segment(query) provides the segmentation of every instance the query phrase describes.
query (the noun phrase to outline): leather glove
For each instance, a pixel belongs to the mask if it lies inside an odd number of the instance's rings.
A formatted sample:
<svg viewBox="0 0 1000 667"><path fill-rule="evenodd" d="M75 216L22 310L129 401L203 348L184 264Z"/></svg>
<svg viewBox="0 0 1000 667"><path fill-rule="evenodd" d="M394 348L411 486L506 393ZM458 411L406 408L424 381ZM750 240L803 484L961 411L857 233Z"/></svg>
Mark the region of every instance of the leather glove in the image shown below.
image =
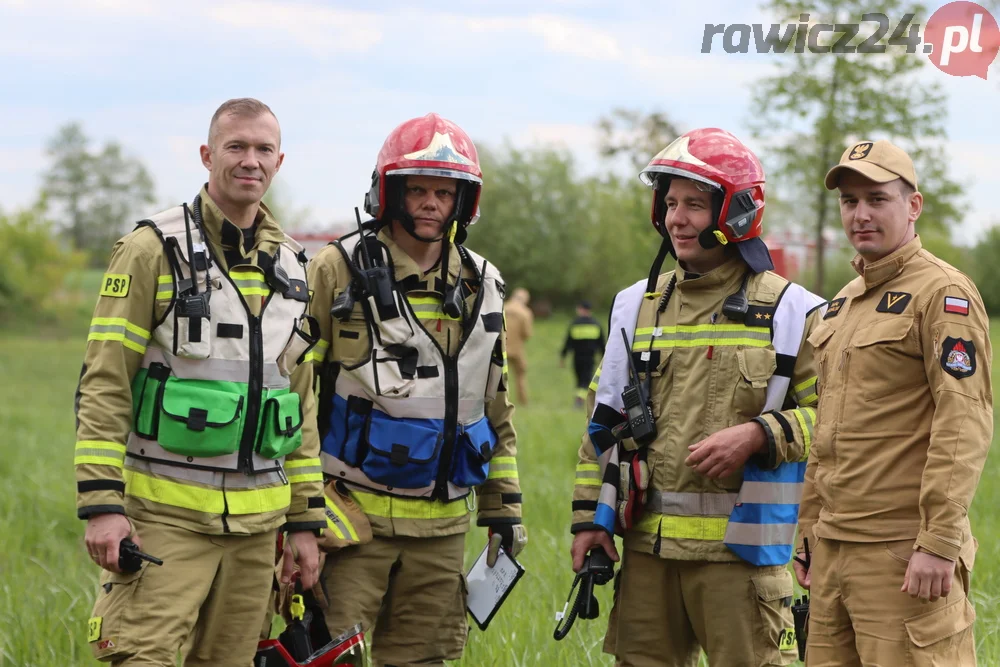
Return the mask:
<svg viewBox="0 0 1000 667"><path fill-rule="evenodd" d="M499 554L501 545L511 557L515 558L522 551L528 540L526 527L521 524L496 524L489 527L489 545L487 553L487 566L492 568L495 564Z"/></svg>

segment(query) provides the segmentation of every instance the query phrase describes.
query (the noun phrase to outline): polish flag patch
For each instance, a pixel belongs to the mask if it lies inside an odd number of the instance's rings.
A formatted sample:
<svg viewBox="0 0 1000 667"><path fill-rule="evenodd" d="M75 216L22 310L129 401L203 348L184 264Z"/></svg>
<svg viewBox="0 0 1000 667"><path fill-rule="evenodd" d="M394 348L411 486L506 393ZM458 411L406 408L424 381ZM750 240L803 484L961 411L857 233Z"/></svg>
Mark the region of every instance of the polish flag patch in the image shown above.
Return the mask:
<svg viewBox="0 0 1000 667"><path fill-rule="evenodd" d="M944 312L963 315L968 315L969 309L969 305L968 300L961 298L946 296L944 304Z"/></svg>

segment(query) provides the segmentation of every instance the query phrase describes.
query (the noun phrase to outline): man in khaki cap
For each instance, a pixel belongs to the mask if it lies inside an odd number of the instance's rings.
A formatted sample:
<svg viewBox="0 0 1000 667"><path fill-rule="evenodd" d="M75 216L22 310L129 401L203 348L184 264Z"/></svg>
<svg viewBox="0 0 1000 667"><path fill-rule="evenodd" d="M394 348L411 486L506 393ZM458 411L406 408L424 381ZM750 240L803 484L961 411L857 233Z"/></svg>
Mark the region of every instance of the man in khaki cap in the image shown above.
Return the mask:
<svg viewBox="0 0 1000 667"><path fill-rule="evenodd" d="M967 597L976 546L967 516L991 442L993 427L989 322L977 289L968 277L923 249L914 228L923 206L910 156L886 140L858 142L847 149L825 179L827 189L839 188L842 222L848 238L858 253L852 264L860 275L841 290L808 340L816 349L823 395L806 473L799 518L797 578L812 594L807 656L809 667L871 664L974 665L976 661L972 626L976 614Z"/></svg>
<svg viewBox="0 0 1000 667"><path fill-rule="evenodd" d="M504 312L507 330L507 352L509 364L516 382L518 403L526 405L528 401L526 378L527 364L525 348L525 343L533 334L533 314L528 306L530 299L529 291L524 288L516 288L509 300L504 303Z"/></svg>

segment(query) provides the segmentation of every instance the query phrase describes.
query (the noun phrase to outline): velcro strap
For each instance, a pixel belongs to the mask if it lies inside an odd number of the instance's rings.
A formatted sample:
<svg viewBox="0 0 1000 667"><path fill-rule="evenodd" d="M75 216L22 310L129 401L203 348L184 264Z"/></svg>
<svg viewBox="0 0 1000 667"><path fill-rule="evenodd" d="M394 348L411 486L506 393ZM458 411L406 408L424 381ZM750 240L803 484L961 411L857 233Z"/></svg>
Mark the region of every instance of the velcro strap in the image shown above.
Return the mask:
<svg viewBox="0 0 1000 667"><path fill-rule="evenodd" d="M357 339L360 337L360 333L358 331L354 331L342 329L340 329L338 335L341 338L353 339Z"/></svg>
<svg viewBox="0 0 1000 667"><path fill-rule="evenodd" d="M241 324L219 323L217 327L217 334L219 338L227 338L242 339L243 335L243 327Z"/></svg>
<svg viewBox="0 0 1000 667"><path fill-rule="evenodd" d="M440 372L438 366L417 366L416 373L417 377L423 379L439 377Z"/></svg>
<svg viewBox="0 0 1000 667"><path fill-rule="evenodd" d="M581 511L596 512L598 504L596 500L574 500L572 503L572 511Z"/></svg>
<svg viewBox="0 0 1000 667"><path fill-rule="evenodd" d="M125 489L125 482L117 480L86 480L77 483L77 489L79 493L84 493L96 491L114 491L124 493Z"/></svg>
<svg viewBox="0 0 1000 667"><path fill-rule="evenodd" d="M207 424L207 419L208 411L200 408L193 407L190 408L187 420L187 426L189 430L196 431L204 431Z"/></svg>
<svg viewBox="0 0 1000 667"><path fill-rule="evenodd" d="M325 499L322 495L318 497L309 497L307 500L307 506L309 509L324 508L325 506Z"/></svg>
<svg viewBox="0 0 1000 667"><path fill-rule="evenodd" d="M522 493L502 493L501 496L503 504L522 504Z"/></svg>
<svg viewBox="0 0 1000 667"><path fill-rule="evenodd" d="M408 463L409 457L409 447L397 443L392 445L390 456L390 461L393 466L402 467Z"/></svg>
<svg viewBox="0 0 1000 667"><path fill-rule="evenodd" d="M796 356L781 354L776 354L776 360L777 366L774 374L779 376L792 378L796 361Z"/></svg>

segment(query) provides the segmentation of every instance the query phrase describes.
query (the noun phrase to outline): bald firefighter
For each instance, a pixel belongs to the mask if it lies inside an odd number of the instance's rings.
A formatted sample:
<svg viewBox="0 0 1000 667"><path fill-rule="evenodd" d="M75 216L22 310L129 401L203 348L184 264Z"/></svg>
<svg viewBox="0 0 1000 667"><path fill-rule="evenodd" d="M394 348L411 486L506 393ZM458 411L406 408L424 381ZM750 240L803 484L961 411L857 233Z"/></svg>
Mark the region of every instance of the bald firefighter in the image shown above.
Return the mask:
<svg viewBox="0 0 1000 667"><path fill-rule="evenodd" d="M502 279L493 264L461 245L468 225L476 221L482 180L475 145L461 127L433 113L404 122L390 133L378 156L365 210L375 218L320 252L308 266L314 294L311 311L320 323L320 341L310 356L322 379L320 422L324 474L343 485L371 523L373 540L328 553L321 578L335 604L326 613L327 626L334 637L359 622L371 632L374 665L438 665L461 656L468 632L462 556L471 513L478 508L477 525L489 527L491 566L502 546L515 557L528 539L522 524L512 407L507 397Z"/></svg>
<svg viewBox="0 0 1000 667"><path fill-rule="evenodd" d="M924 204L911 158L887 140L856 142L827 174L825 187L838 190L843 229L857 253L852 265L859 275L841 290L809 340L816 348L823 399L805 481L800 518L799 556L809 569L796 561L797 579L812 592L807 652L809 667L895 664L967 666L976 664L973 630L975 612L968 595L977 545L967 517L993 436L990 324L978 290L967 276L923 249L914 228ZM807 560L805 539L813 551Z"/></svg>
<svg viewBox="0 0 1000 667"><path fill-rule="evenodd" d="M639 177L653 188L652 222L664 239L648 278L618 293L612 306L606 352L587 397L591 423L580 447L573 504L573 568L578 571L591 549L602 549L618 561L613 535L623 535L624 552L604 650L615 655L618 665L695 667L703 649L713 667L751 667L792 664L797 654L792 612L793 580L786 564L791 560L799 496L818 401L814 360L805 340L821 314L823 300L774 273L769 253L761 238L765 175L757 157L733 135L714 127L687 132L654 157ZM660 267L668 252L677 258L676 270L660 274ZM634 385L623 401L622 388Z"/></svg>
<svg viewBox="0 0 1000 667"><path fill-rule="evenodd" d="M318 560L315 532L325 526L311 365L299 365L316 340L309 317L305 262L301 247L286 236L261 200L283 160L277 119L264 103L248 98L226 101L212 117L207 144L199 149L210 179L190 204L174 207L145 220L115 245L92 320L77 398L77 439L75 451L78 517L87 521L85 541L90 557L104 570L87 637L97 659L117 665L172 665L184 645L184 665L250 665L271 586L277 530L289 531L305 583L316 579ZM129 536L135 544L163 561L162 567L144 563L137 571L119 568L119 543Z"/></svg>

